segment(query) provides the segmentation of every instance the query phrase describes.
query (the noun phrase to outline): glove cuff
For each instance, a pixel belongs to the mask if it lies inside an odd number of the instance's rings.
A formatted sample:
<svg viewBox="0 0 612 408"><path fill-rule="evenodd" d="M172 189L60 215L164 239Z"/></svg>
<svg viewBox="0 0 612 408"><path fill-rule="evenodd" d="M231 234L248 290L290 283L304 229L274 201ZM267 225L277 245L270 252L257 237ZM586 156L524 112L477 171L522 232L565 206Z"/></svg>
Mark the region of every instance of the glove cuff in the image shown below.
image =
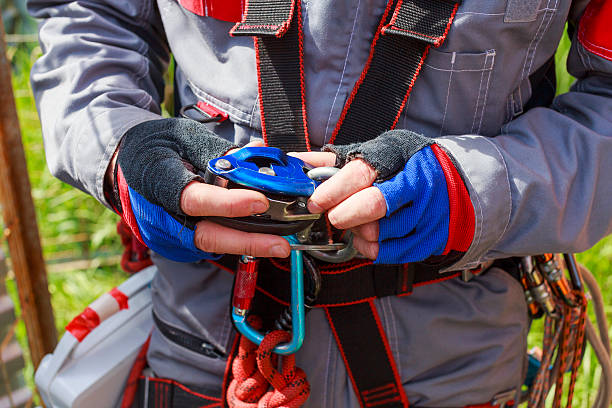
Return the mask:
<svg viewBox="0 0 612 408"><path fill-rule="evenodd" d="M402 170L410 158L418 151L427 146L434 144L434 139L429 138L417 133L406 130L391 130L380 135L376 138L362 143L357 143L346 145L324 145L323 151L335 153L337 157L336 166L341 167L350 161L356 159L361 159L365 161L377 171L378 175L376 182L381 182L389 179Z"/></svg>
<svg viewBox="0 0 612 408"><path fill-rule="evenodd" d="M469 193L462 178L452 160L450 156L438 145L432 145L431 148L439 163L446 179L450 212L449 217L449 230L447 243L442 255L448 255L454 252L465 253L469 248L473 240L475 228L475 217L473 205L470 198Z"/></svg>

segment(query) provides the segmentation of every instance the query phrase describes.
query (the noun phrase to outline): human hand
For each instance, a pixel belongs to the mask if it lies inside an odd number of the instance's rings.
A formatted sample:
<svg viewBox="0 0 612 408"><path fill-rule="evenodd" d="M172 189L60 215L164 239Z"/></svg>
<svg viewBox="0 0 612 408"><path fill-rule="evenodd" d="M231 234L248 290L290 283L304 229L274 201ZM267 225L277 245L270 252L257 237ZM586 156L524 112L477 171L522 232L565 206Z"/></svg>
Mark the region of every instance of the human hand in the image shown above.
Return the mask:
<svg viewBox="0 0 612 408"><path fill-rule="evenodd" d="M261 193L245 189L227 189L203 183L198 173L203 172L209 160L230 152L237 148L229 142L216 136L204 126L194 121L183 119L163 119L143 123L131 129L125 135L118 152L118 165L116 169L116 189L120 206L119 212L138 238L152 250L172 260L186 262L215 258L224 253L269 257L287 257L290 251L288 242L280 236L248 233L231 229L199 218L211 216L230 217L248 216L266 211L269 204L265 196ZM261 145L259 141L248 146Z"/></svg>
<svg viewBox="0 0 612 408"><path fill-rule="evenodd" d="M473 237L474 225L473 208L463 181L449 156L431 139L406 131L390 131L366 143L343 146L326 146L327 152L294 153L294 155L315 166L344 165L338 173L318 187L310 198L308 205L309 210L314 213L328 212L328 219L333 226L340 229L350 229L354 234L354 246L362 254L380 264L395 264L422 261L435 256L447 256L451 259L458 258L468 249Z"/></svg>

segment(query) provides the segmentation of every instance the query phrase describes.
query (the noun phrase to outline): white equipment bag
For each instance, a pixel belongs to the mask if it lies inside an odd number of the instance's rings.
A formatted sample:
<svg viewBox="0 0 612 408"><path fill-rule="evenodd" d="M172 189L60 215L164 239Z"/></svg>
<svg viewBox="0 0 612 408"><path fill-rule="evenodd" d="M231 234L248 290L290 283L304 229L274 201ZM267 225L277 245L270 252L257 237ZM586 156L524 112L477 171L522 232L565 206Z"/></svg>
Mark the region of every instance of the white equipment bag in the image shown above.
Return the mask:
<svg viewBox="0 0 612 408"><path fill-rule="evenodd" d="M35 374L35 382L46 406L56 408L110 408L119 406L128 375L138 354L149 335L153 326L150 284L156 272L156 268L152 266L137 273L116 288L97 299L67 326L67 330L52 354L45 355Z"/></svg>

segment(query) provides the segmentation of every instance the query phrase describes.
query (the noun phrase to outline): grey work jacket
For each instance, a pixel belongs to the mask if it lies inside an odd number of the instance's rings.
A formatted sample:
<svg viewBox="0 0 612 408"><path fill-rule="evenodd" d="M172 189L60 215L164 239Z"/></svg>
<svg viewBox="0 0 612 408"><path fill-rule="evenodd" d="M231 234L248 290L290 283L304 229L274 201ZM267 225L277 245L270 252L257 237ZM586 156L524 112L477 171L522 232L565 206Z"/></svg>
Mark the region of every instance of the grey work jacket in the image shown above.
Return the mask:
<svg viewBox="0 0 612 408"><path fill-rule="evenodd" d="M553 56L567 20L577 23L586 3L567 0L463 0L443 47L431 49L397 126L432 136L455 160L465 179L475 209L476 225L474 240L466 255L451 269L467 268L489 259L535 253L585 250L612 231L612 104L612 61L588 51L576 39L573 43L567 67L578 80L570 92L555 99L551 106L526 110L534 91L528 78ZM32 83L42 123L48 165L55 176L93 195L103 203L103 175L122 135L135 124L160 117L164 74L171 51L177 64L175 79L180 105L203 100L228 113L229 121L211 126L218 134L242 144L262 136L253 42L250 38L229 38L231 23L196 15L182 8L176 0L28 0L32 14L41 19L40 38L44 54L32 69ZM410 402L422 406L458 406L488 402L498 392L518 387L523 373L527 317L521 286L501 270L495 269L468 282L453 280L416 289L411 297L377 299L378 308ZM329 140L343 106L366 61L375 28L387 2L383 0L302 0L306 96L311 145L320 146ZM227 312L232 277L206 264L180 264L156 257L160 272L153 285L155 310L162 320L210 341L225 352L233 335ZM358 406L343 364L323 314L317 309L308 315L306 343L296 358L308 375L313 389L308 407L347 407ZM218 385L225 364L223 359L210 359L171 343L155 331L148 354L149 364L158 375L195 385Z"/></svg>

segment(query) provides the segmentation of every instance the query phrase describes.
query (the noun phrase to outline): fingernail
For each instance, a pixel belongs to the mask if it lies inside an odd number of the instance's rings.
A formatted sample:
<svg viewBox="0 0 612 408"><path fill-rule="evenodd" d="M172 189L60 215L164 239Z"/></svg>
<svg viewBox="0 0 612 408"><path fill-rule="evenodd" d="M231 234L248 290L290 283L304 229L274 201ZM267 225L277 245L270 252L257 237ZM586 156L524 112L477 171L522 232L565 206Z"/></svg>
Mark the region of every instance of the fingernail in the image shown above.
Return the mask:
<svg viewBox="0 0 612 408"><path fill-rule="evenodd" d="M266 203L260 202L256 202L251 205L251 212L255 214L257 214L265 212L267 210L268 206Z"/></svg>
<svg viewBox="0 0 612 408"><path fill-rule="evenodd" d="M309 201L308 204L308 210L312 213L320 213L324 212L323 208L322 208L314 202L313 201Z"/></svg>
<svg viewBox="0 0 612 408"><path fill-rule="evenodd" d="M285 247L281 245L278 245L271 248L271 253L273 257L285 258L285 257L289 256L289 255Z"/></svg>

